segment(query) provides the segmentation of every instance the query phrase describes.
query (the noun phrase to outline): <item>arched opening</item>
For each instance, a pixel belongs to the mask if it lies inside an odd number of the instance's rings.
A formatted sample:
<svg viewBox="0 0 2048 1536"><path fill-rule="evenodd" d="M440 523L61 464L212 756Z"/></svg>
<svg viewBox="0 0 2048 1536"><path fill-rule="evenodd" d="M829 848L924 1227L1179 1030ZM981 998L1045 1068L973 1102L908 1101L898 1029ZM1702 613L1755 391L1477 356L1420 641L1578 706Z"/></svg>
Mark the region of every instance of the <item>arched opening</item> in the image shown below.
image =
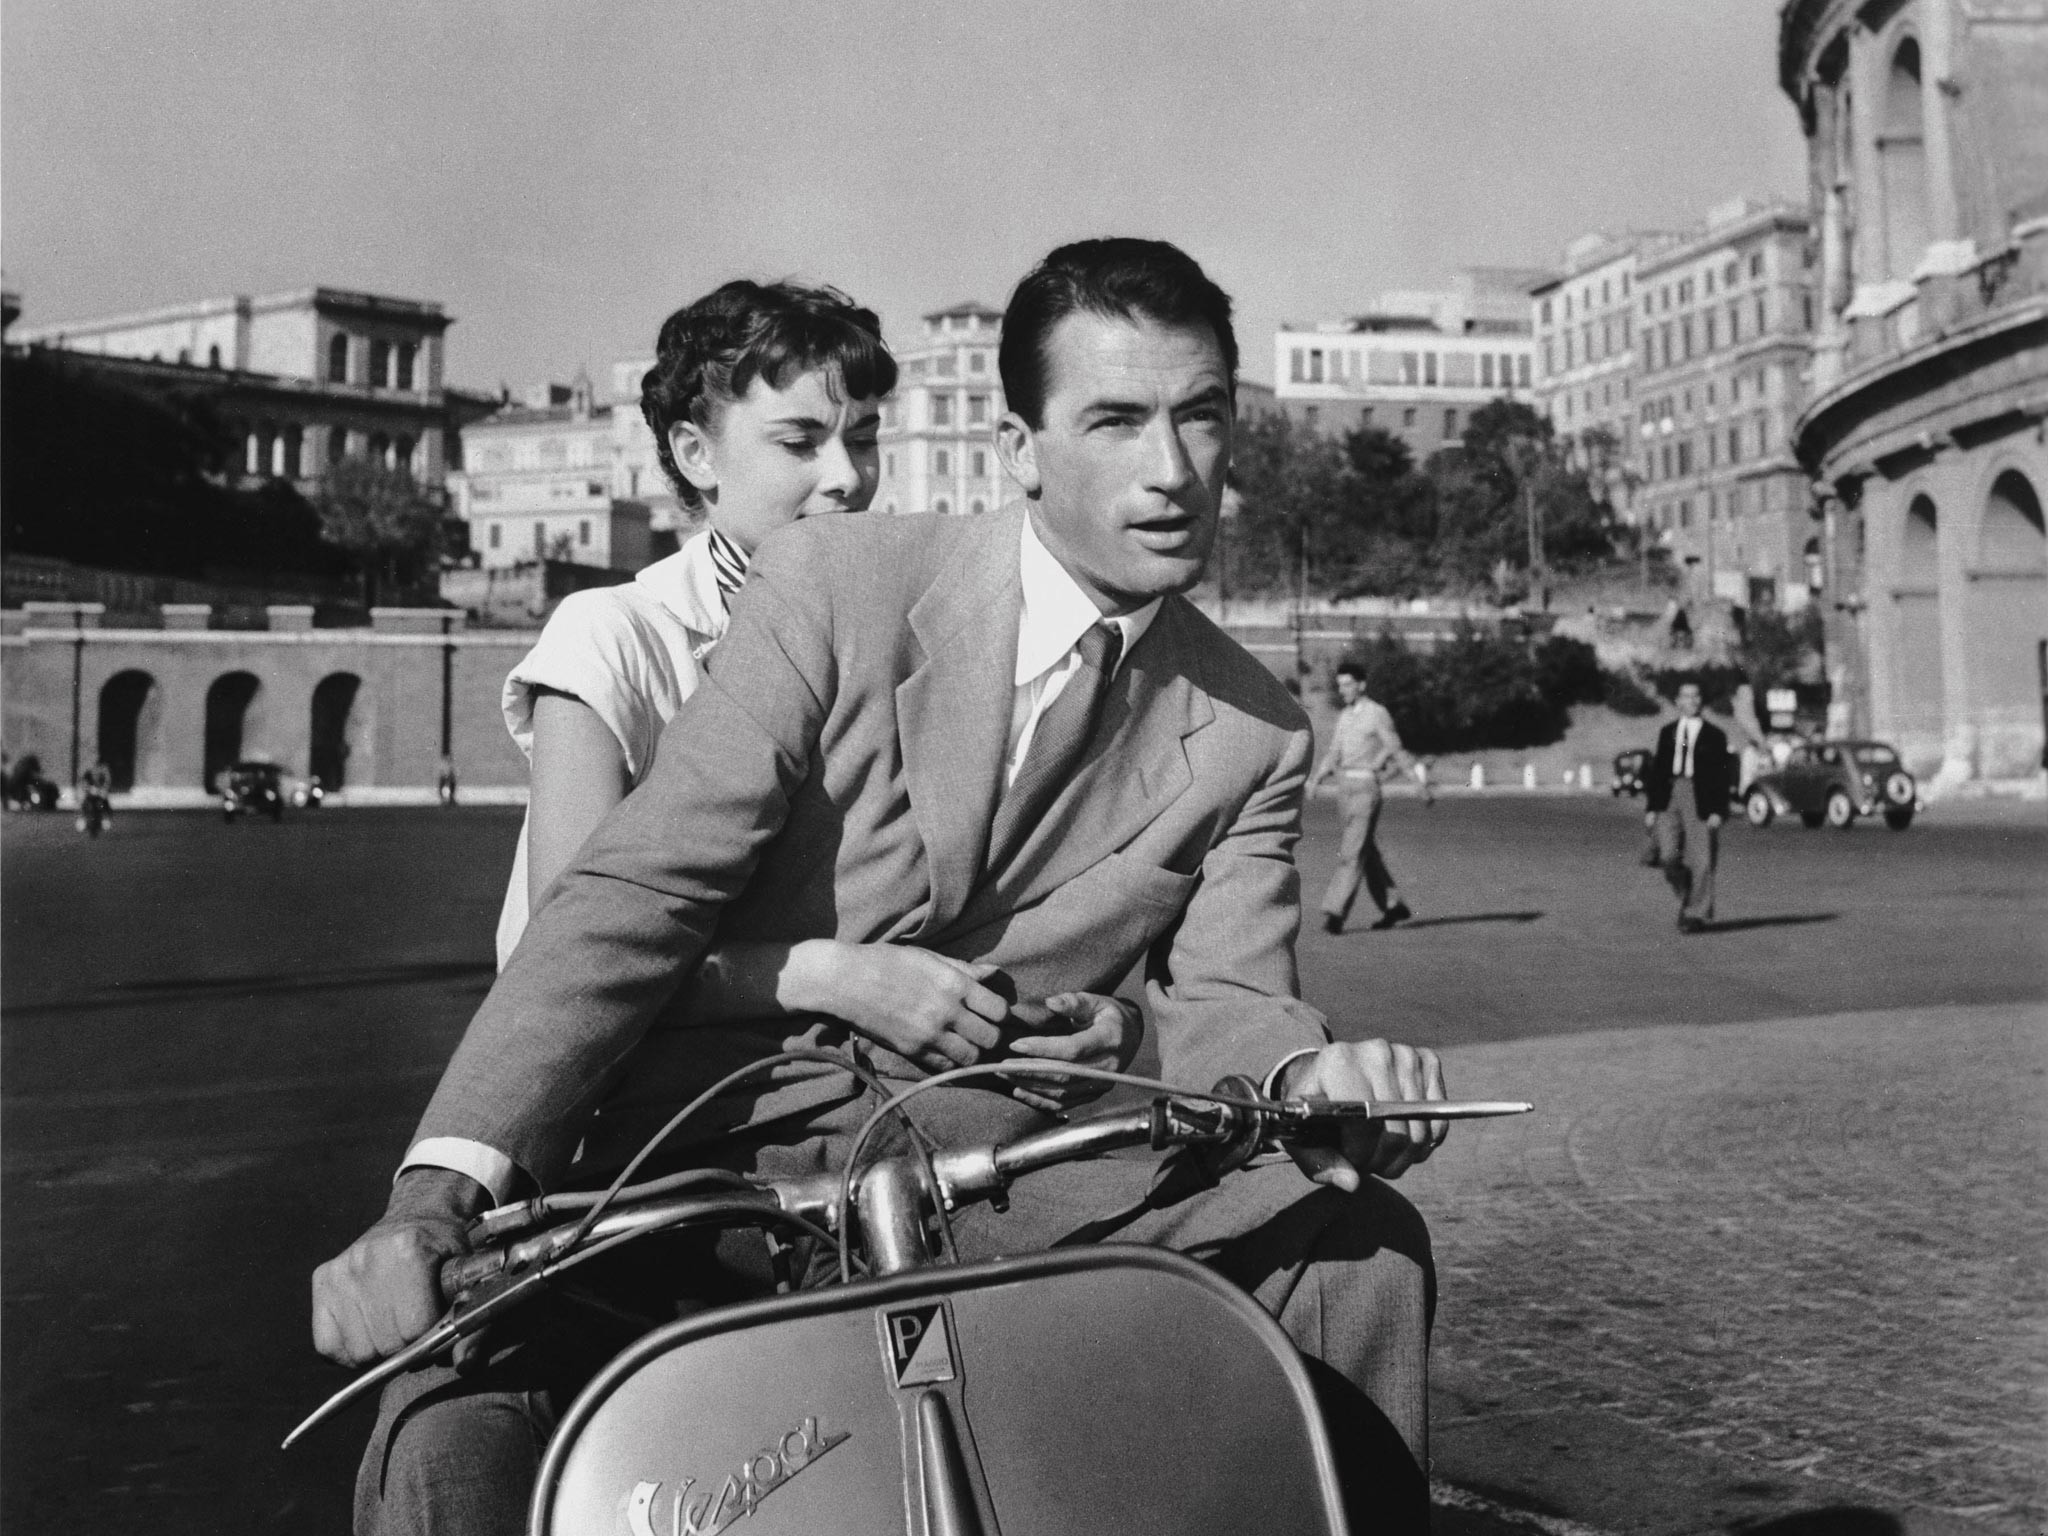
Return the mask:
<svg viewBox="0 0 2048 1536"><path fill-rule="evenodd" d="M110 771L113 789L119 793L132 789L137 781L139 763L153 767L160 739L161 696L150 673L128 669L114 675L101 688L98 700L96 740L97 757Z"/></svg>
<svg viewBox="0 0 2048 1536"><path fill-rule="evenodd" d="M242 759L248 734L250 708L262 690L260 680L251 672L238 671L221 675L208 689L205 703L203 785L209 792L217 790L219 777L223 770Z"/></svg>
<svg viewBox="0 0 2048 1536"><path fill-rule="evenodd" d="M1926 768L1940 759L1944 732L1945 700L1937 507L1929 497L1917 494L1908 505L1900 531L1897 575L1894 587L1895 616L1892 661L1893 693L1890 729L1908 760Z"/></svg>
<svg viewBox="0 0 2048 1536"><path fill-rule="evenodd" d="M1894 279L1910 278L1928 245L1927 184L1924 142L1920 51L1916 40L1908 36L1895 50L1886 83L1878 142L1882 228L1884 239L1885 276Z"/></svg>
<svg viewBox="0 0 2048 1536"><path fill-rule="evenodd" d="M2044 704L2040 669L2043 644L2048 642L2048 536L2039 493L2027 477L2015 469L1999 474L1987 497L1971 569L1968 638L1979 754L1978 773L1987 778L2019 777L2036 771L2041 761Z"/></svg>
<svg viewBox="0 0 2048 1536"><path fill-rule="evenodd" d="M362 679L351 673L334 673L322 679L312 692L309 773L319 778L325 790L338 790L344 786L356 723L355 706Z"/></svg>

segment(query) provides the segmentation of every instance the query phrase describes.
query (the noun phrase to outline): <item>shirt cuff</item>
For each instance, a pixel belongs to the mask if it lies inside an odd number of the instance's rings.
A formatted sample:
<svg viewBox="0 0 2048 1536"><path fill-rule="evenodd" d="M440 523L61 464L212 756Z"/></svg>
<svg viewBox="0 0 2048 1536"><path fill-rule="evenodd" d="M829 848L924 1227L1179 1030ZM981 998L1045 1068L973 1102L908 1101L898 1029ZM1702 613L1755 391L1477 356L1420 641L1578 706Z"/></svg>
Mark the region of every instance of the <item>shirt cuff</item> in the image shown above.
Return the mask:
<svg viewBox="0 0 2048 1536"><path fill-rule="evenodd" d="M506 1204L517 1181L518 1171L515 1163L503 1153L482 1143L459 1137L428 1137L412 1145L398 1171L399 1175L414 1167L432 1167L460 1173L474 1180L490 1192L496 1205Z"/></svg>
<svg viewBox="0 0 2048 1536"><path fill-rule="evenodd" d="M1300 1059L1318 1054L1322 1047L1313 1047L1298 1050L1287 1055L1270 1070L1263 1083L1261 1091L1263 1096L1269 1099L1276 1097L1276 1089L1280 1079L1288 1066Z"/></svg>

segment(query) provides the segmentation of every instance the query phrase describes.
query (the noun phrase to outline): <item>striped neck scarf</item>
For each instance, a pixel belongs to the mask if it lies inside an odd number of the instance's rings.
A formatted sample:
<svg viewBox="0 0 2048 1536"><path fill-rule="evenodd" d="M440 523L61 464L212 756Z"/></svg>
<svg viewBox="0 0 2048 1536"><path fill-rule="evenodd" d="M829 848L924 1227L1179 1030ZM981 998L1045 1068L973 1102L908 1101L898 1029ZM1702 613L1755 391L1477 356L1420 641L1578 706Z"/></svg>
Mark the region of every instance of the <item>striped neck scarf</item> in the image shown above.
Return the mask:
<svg viewBox="0 0 2048 1536"><path fill-rule="evenodd" d="M713 564L716 586L729 611L731 599L745 582L750 558L728 537L714 527L709 531L708 550Z"/></svg>

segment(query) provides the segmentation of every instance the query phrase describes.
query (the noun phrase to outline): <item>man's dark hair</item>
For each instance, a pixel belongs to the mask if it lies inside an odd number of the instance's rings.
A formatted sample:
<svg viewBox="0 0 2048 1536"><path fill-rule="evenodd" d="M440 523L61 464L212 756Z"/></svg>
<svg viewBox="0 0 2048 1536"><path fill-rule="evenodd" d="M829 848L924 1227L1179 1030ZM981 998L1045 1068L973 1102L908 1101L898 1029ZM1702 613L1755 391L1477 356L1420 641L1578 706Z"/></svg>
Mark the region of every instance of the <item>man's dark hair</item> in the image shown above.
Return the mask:
<svg viewBox="0 0 2048 1536"><path fill-rule="evenodd" d="M679 471L669 443L670 428L686 419L710 430L722 408L744 397L757 378L780 390L792 378L817 368L831 369L850 399L880 399L896 387L897 367L882 338L878 316L835 289L785 281L769 284L735 279L669 316L659 331L656 362L642 378L641 411L654 438L661 467L685 506L699 505L702 496Z"/></svg>
<svg viewBox="0 0 2048 1536"><path fill-rule="evenodd" d="M1047 344L1056 325L1070 314L1085 312L1113 319L1146 318L1158 324L1180 327L1207 326L1219 342L1233 399L1238 358L1230 297L1206 275L1194 259L1168 242L1121 237L1078 241L1052 250L1016 287L1005 312L998 364L1008 407L1034 428L1042 426L1049 367Z"/></svg>
<svg viewBox="0 0 2048 1536"><path fill-rule="evenodd" d="M1334 676L1351 676L1363 686L1368 682L1368 670L1364 663L1349 659L1338 662Z"/></svg>

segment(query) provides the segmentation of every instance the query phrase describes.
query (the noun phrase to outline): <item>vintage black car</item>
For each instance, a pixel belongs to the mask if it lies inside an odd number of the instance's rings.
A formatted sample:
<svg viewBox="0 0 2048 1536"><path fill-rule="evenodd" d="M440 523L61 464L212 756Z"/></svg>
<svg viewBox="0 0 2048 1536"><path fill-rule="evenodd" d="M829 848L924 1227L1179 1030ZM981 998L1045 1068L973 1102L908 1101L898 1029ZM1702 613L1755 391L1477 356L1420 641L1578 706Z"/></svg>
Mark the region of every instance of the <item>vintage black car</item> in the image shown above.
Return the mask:
<svg viewBox="0 0 2048 1536"><path fill-rule="evenodd" d="M222 808L225 821L232 822L241 814L267 814L274 822L282 819L285 798L280 767L274 763L247 761L234 764L222 777Z"/></svg>
<svg viewBox="0 0 2048 1536"><path fill-rule="evenodd" d="M1613 760L1613 780L1610 791L1615 797L1640 795L1645 792L1644 775L1652 753L1646 749L1629 749L1616 754Z"/></svg>
<svg viewBox="0 0 2048 1536"><path fill-rule="evenodd" d="M1890 829L1901 832L1911 825L1917 805L1917 782L1889 744L1866 740L1816 740L1797 745L1783 766L1759 774L1744 796L1744 813L1751 826L1766 827L1778 814L1797 814L1804 825L1814 829L1824 823L1845 831L1861 816L1881 815Z"/></svg>

